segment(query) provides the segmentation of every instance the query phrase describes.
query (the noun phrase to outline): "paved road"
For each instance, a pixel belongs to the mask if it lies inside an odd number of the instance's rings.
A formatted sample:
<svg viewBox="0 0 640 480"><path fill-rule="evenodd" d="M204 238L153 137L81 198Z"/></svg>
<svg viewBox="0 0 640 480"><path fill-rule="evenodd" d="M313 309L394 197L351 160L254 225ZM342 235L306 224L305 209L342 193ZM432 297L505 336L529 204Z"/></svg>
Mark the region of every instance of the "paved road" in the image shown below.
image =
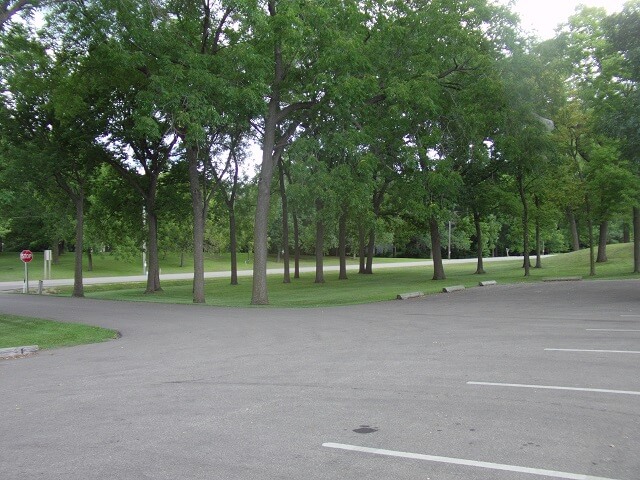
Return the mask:
<svg viewBox="0 0 640 480"><path fill-rule="evenodd" d="M640 281L611 281L532 284L481 288L408 301L323 309L232 309L197 306L179 306L16 295L0 295L0 312L91 323L121 330L123 338L106 343L43 352L32 358L0 361L0 470L2 478L81 479L352 479L515 480L553 478L637 480L640 475ZM535 389L503 385L536 385ZM372 451L349 451L362 447L377 449ZM550 471L575 475L549 476ZM600 350L595 352L544 349Z"/></svg>
<svg viewBox="0 0 640 480"><path fill-rule="evenodd" d="M147 277L143 275L135 276L97 277L83 279L84 285L95 284L104 284L123 283L146 282ZM430 266L434 265L431 260L419 260L410 262L375 263L374 269ZM24 281L15 281L0 282L0 292L22 290ZM44 288L60 286L69 286L74 284L74 278L54 279L44 281ZM188 273L166 274L161 275L161 280L189 280L193 278L193 272ZM522 257L512 256L510 257L492 257L482 260L487 263L517 260L522 261ZM231 274L225 271L205 272L205 278L226 278ZM453 259L443 261L444 265L455 264L475 263L477 259ZM252 277L252 270L239 270L238 277ZM269 275L282 274L282 268L267 269ZM38 287L38 277L30 280L30 291ZM340 266L324 266L325 272L338 271ZM300 272L315 272L315 267L301 267ZM359 269L358 265L348 265L347 269L352 271ZM542 258L551 256L547 255Z"/></svg>

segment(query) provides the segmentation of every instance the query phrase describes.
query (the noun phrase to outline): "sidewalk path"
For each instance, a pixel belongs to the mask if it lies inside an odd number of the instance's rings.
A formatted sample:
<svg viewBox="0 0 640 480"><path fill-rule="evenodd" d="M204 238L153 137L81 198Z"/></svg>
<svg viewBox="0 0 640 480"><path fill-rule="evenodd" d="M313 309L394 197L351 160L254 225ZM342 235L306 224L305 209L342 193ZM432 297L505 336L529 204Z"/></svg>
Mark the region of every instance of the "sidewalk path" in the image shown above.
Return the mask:
<svg viewBox="0 0 640 480"><path fill-rule="evenodd" d="M134 276L100 277L83 278L84 285L127 283L138 283L147 281L146 275L138 275ZM409 262L374 263L374 269L432 266L433 260L417 260ZM48 288L60 286L72 286L74 282L73 278L60 279L44 280L43 288ZM14 291L23 289L23 281L13 281L9 282L0 282L0 292ZM193 278L193 272L185 273L164 274L160 275L161 280L189 280ZM491 257L483 259L485 263L517 260L522 261L523 256L511 256L509 257ZM472 258L468 259L459 259L443 260L444 265L476 263L477 259ZM213 272L205 272L205 278L225 278L230 276L230 271L217 271ZM252 277L252 270L238 270L238 277ZM267 270L268 275L282 274L283 268L272 268ZM333 265L324 267L324 272L338 271L340 266ZM31 279L30 284L30 290L37 288L39 279ZM314 266L300 268L301 273L316 271ZM348 265L346 269L352 271L358 269L358 265Z"/></svg>

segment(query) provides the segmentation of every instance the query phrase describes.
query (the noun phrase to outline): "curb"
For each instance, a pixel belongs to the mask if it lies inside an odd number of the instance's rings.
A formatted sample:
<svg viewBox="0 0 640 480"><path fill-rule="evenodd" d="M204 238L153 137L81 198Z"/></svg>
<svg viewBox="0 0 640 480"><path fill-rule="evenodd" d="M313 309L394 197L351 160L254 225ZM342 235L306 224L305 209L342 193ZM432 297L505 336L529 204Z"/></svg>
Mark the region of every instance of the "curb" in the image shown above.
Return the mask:
<svg viewBox="0 0 640 480"><path fill-rule="evenodd" d="M396 298L398 300L407 300L407 299L423 297L425 294L422 292L410 292L412 293L408 293L398 294Z"/></svg>
<svg viewBox="0 0 640 480"><path fill-rule="evenodd" d="M13 358L22 357L34 354L38 352L39 348L36 344L31 346L24 346L20 347L4 348L0 349L0 359L6 359Z"/></svg>
<svg viewBox="0 0 640 480"><path fill-rule="evenodd" d="M579 276L575 276L573 277L559 277L543 278L542 281L545 282L560 282L577 281L581 281L584 279L583 278Z"/></svg>
<svg viewBox="0 0 640 480"><path fill-rule="evenodd" d="M444 292L442 293L450 293L452 292L464 290L466 288L462 285L458 285L454 286L444 287L442 291Z"/></svg>

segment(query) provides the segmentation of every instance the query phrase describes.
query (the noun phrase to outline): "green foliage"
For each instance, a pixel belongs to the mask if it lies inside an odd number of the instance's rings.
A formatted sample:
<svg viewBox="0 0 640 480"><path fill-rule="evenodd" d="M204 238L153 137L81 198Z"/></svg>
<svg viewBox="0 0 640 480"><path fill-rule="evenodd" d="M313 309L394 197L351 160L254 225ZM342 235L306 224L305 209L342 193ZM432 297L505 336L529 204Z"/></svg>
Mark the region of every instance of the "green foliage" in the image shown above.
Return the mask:
<svg viewBox="0 0 640 480"><path fill-rule="evenodd" d="M603 20L604 33L610 44L610 56L618 60L612 66L612 75L616 80L613 86L615 94L610 96L611 101L606 103L602 109L604 121L601 129L620 139L622 143L622 150L626 159L634 162L634 169L636 173L640 157L640 91L637 86L640 79L640 42L638 38L638 32L640 28L640 3L635 0L626 3L622 12L610 16Z"/></svg>
<svg viewBox="0 0 640 480"><path fill-rule="evenodd" d="M137 258L144 242L143 211L142 200L130 186L107 165L102 165L95 182L96 188L90 199L92 206L87 216L86 223L86 233L94 246L104 246L120 258L127 259Z"/></svg>
<svg viewBox="0 0 640 480"><path fill-rule="evenodd" d="M422 256L430 254L428 224L433 217L439 222L443 245L448 244L448 221L454 221L451 242L454 256L469 256L477 241L473 218L480 218L483 252L523 250L522 216L526 208L530 216L529 235L538 224L546 248L560 252L567 244L558 226L567 210L575 211L581 224L618 218L639 201L638 164L639 47L638 34L640 3L632 0L619 14L607 15L604 9L581 7L551 40L538 45L521 37L510 9L485 0L387 1L189 1L91 0L80 2L53 2L43 29L10 20L0 32L0 235L10 248L47 246L62 240L73 243L73 198L85 196L85 234L89 245L124 258L137 259L146 240L143 212L159 217L159 248L168 262L174 250L193 251L193 217L186 151L197 152L197 173L207 208L205 250L217 253L228 250L228 201L231 197L230 152L241 154L247 142L265 143L272 132L287 172L286 186L290 209L300 221L303 249L313 251L316 221L325 223L325 247L328 251L337 245L338 218L347 214L350 251L356 250L361 232L375 234L378 245L389 244ZM236 208L240 249L251 252L258 179L240 180ZM270 251L280 251L282 241L281 206L274 202L268 214ZM268 106L274 104L274 130L267 132ZM20 181L26 168L31 174L28 181ZM548 118L557 127L550 133Z"/></svg>
<svg viewBox="0 0 640 480"><path fill-rule="evenodd" d="M587 194L592 200L594 218L598 221L606 220L620 214L635 202L636 197L640 189L640 179L631 171L629 163L619 158L619 150L615 144L606 145L601 144L593 146L589 161L584 164L584 175L587 183L586 188Z"/></svg>

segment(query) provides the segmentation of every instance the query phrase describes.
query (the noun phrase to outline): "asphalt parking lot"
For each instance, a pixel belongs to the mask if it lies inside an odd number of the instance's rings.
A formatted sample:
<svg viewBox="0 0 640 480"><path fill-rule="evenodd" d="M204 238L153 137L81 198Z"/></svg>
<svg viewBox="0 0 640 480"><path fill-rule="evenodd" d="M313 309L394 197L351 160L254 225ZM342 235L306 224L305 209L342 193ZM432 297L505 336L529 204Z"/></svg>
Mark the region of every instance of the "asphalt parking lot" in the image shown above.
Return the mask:
<svg viewBox="0 0 640 480"><path fill-rule="evenodd" d="M636 480L640 479L640 281L599 281L487 287L405 301L323 309L232 309L98 301L19 295L0 295L0 312L90 323L120 330L123 338L105 343L42 352L33 357L0 361L0 473L2 478L81 479L351 479L514 480L543 478Z"/></svg>

